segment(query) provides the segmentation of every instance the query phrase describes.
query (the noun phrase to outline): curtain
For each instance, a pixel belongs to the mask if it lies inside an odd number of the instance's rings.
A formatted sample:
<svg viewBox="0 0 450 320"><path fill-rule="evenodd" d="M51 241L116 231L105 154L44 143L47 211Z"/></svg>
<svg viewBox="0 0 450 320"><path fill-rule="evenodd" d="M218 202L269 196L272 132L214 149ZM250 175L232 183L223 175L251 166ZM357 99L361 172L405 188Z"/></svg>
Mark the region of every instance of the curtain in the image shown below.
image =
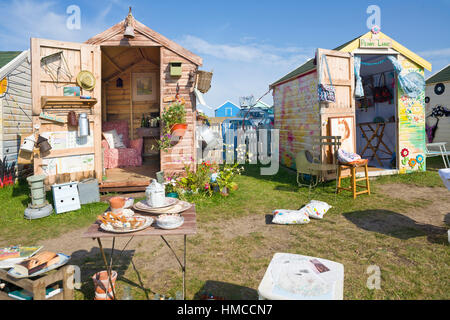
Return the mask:
<svg viewBox="0 0 450 320"><path fill-rule="evenodd" d="M355 91L355 97L364 97L364 92L362 83L362 79L360 75L361 57L359 56L355 56L354 59L354 69L356 82Z"/></svg>
<svg viewBox="0 0 450 320"><path fill-rule="evenodd" d="M394 69L398 76L398 82L400 87L405 94L411 98L416 99L425 89L425 81L424 77L420 74L416 72L411 72L403 76L401 73L403 69L399 61L393 56L388 56L388 58L393 65Z"/></svg>

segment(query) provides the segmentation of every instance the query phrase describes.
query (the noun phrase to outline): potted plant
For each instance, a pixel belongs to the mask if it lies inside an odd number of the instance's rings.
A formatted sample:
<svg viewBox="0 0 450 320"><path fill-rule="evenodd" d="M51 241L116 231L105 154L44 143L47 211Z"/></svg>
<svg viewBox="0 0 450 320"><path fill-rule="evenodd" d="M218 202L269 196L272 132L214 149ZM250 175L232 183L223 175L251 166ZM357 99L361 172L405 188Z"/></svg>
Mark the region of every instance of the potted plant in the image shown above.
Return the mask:
<svg viewBox="0 0 450 320"><path fill-rule="evenodd" d="M174 103L169 106L162 114L161 119L164 124L166 133L168 130L172 136L183 136L187 128L186 117L186 112L185 107L184 100L178 99Z"/></svg>

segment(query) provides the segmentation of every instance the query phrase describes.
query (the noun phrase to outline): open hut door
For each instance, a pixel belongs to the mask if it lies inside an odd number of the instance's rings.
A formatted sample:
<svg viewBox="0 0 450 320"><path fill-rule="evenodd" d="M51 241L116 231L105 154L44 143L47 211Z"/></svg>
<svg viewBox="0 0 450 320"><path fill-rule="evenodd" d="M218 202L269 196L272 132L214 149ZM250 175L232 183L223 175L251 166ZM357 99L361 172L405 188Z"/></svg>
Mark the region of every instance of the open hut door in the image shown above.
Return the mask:
<svg viewBox="0 0 450 320"><path fill-rule="evenodd" d="M342 142L341 148L352 153L356 151L355 101L354 96L354 61L352 53L332 50L320 49L316 52L318 79L321 79L321 83L328 85L332 84L335 89L335 102L327 103L320 103L320 108L322 128L322 135L327 136L342 136ZM327 148L324 152L323 156L331 163L332 159L331 149Z"/></svg>
<svg viewBox="0 0 450 320"><path fill-rule="evenodd" d="M49 184L79 180L90 177L94 177L101 181L102 175L101 124L101 52L99 46L86 44L31 38L32 102L33 126L36 133L48 139L52 150L42 153L35 154L34 163L34 174L47 174ZM75 113L77 120L82 112L87 114L89 126L89 136L80 135L78 127L69 125L68 120L68 115L71 110ZM72 89L78 86L77 79L80 71L88 71L94 76L89 79L90 73L81 90L79 95L91 97L88 99L82 99L78 96L67 96Z"/></svg>

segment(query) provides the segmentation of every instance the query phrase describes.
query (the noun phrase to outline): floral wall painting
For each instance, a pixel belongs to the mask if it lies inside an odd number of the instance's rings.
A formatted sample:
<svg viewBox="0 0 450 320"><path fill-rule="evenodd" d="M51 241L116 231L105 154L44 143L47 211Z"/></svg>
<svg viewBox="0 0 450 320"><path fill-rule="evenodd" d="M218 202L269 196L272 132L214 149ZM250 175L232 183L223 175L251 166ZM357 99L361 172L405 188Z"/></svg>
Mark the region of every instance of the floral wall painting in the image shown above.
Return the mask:
<svg viewBox="0 0 450 320"><path fill-rule="evenodd" d="M329 128L331 136L341 136L342 142L341 148L348 152L355 152L354 117L349 115L348 117L343 117L329 118Z"/></svg>
<svg viewBox="0 0 450 320"><path fill-rule="evenodd" d="M156 73L132 73L132 89L133 101L155 101L156 97Z"/></svg>

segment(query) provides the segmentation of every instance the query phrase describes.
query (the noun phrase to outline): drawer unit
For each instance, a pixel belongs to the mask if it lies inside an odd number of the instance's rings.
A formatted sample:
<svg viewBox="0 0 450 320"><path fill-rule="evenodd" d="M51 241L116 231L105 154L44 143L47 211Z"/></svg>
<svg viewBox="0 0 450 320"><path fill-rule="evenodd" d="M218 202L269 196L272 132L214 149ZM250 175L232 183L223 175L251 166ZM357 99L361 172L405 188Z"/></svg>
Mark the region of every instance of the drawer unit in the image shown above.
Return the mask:
<svg viewBox="0 0 450 320"><path fill-rule="evenodd" d="M57 184L53 185L52 189L54 204L56 214L77 210L81 208L78 190L77 186L79 182L68 182L70 183Z"/></svg>

